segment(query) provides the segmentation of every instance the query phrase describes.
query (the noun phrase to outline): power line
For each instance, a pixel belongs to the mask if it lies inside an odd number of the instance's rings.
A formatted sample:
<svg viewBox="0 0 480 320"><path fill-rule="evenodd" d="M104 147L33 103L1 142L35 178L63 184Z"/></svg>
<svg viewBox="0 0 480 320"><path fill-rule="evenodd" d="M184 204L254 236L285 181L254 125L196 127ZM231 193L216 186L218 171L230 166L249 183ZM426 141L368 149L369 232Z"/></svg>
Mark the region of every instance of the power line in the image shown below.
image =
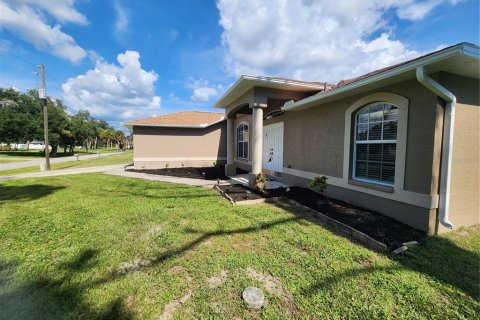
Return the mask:
<svg viewBox="0 0 480 320"><path fill-rule="evenodd" d="M39 65L34 63L33 62L29 60L14 54L13 54L9 51L5 49L0 47L0 51L9 55L30 65L31 66L35 67L34 71L37 76L37 87L39 86L38 73L37 69L39 68ZM52 80L61 86L62 84L61 82L54 77L51 73L45 72L45 75Z"/></svg>
<svg viewBox="0 0 480 320"><path fill-rule="evenodd" d="M24 58L17 55L13 54L9 51L3 48L0 48L0 51L20 60L35 67L38 65Z"/></svg>

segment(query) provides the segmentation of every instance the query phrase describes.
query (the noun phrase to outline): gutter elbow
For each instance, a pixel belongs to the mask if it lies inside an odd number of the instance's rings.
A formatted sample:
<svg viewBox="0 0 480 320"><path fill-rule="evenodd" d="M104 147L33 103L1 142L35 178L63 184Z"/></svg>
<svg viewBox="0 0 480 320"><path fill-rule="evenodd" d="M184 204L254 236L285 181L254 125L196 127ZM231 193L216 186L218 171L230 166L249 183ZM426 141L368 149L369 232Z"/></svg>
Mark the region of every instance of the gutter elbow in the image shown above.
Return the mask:
<svg viewBox="0 0 480 320"><path fill-rule="evenodd" d="M454 225L447 219L440 219L440 223L444 226L449 229L453 229Z"/></svg>

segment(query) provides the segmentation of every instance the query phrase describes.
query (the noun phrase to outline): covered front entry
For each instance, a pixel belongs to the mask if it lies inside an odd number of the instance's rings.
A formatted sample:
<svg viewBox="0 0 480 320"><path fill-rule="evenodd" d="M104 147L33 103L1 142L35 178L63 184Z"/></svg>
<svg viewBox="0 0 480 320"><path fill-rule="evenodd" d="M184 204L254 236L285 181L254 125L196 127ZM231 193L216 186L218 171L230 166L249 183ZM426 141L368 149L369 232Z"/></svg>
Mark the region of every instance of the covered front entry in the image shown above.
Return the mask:
<svg viewBox="0 0 480 320"><path fill-rule="evenodd" d="M262 160L263 169L279 172L283 172L283 143L284 123L280 122L269 125L263 126L263 162Z"/></svg>

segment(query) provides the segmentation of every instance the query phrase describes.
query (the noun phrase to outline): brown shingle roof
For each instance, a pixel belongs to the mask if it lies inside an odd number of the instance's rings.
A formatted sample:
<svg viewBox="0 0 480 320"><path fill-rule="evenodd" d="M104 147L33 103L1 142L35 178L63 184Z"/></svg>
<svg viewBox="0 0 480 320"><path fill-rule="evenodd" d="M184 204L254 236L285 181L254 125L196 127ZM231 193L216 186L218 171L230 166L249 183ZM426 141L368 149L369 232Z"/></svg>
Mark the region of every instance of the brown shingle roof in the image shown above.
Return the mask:
<svg viewBox="0 0 480 320"><path fill-rule="evenodd" d="M354 78L350 79L341 80L338 84L328 89L327 91L332 89L336 89L364 79L368 78L373 76L390 70L409 63L414 62L442 51L445 51L449 49L458 45L457 43L457 45L453 45L436 51L431 52L427 54L417 57L413 59L402 62L383 68L364 74Z"/></svg>
<svg viewBox="0 0 480 320"><path fill-rule="evenodd" d="M201 128L209 126L220 121L224 119L224 114L222 113L205 112L195 111L184 111L180 112L162 115L153 117L130 121L124 124L127 125L138 125L155 126L178 127L196 127Z"/></svg>

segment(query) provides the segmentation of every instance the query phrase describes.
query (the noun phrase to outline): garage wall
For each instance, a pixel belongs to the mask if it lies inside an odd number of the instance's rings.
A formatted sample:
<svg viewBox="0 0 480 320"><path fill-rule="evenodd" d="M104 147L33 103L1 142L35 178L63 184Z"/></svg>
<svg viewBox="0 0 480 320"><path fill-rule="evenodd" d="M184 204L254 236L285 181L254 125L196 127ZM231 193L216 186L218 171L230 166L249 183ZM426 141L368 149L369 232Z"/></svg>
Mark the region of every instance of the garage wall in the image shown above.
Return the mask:
<svg viewBox="0 0 480 320"><path fill-rule="evenodd" d="M226 120L219 123L203 129L181 128L149 127L133 126L134 148L134 161L135 169L152 169L165 168L168 162L169 167L193 166L195 167L208 166L212 166L214 162L226 162Z"/></svg>

